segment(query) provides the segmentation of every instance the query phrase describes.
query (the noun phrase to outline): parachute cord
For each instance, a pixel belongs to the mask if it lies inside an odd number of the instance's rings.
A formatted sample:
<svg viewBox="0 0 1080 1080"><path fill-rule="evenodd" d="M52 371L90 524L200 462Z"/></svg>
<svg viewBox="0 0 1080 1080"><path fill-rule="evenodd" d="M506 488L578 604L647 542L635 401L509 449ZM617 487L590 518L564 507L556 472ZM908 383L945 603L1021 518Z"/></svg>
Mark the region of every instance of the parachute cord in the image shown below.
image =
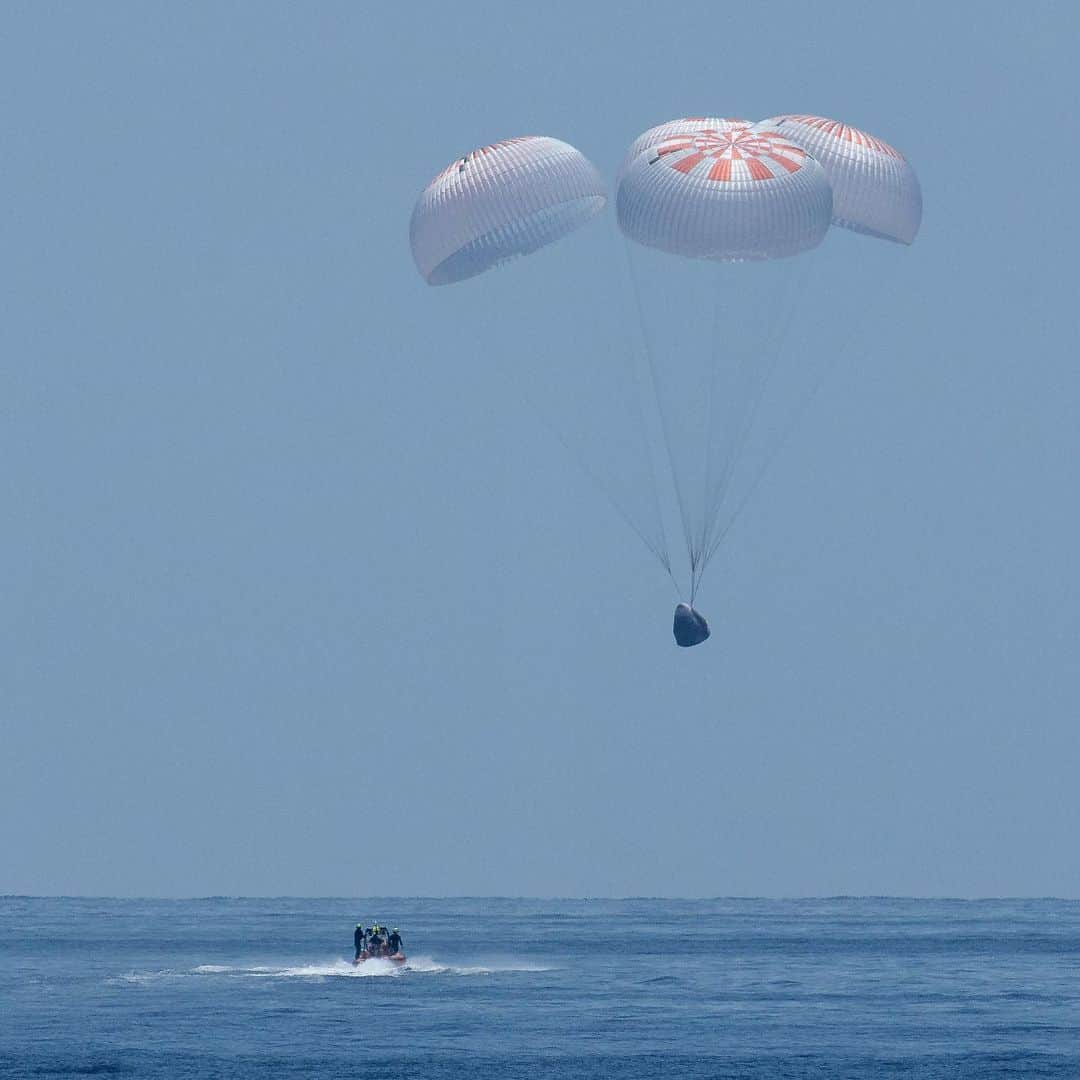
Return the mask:
<svg viewBox="0 0 1080 1080"><path fill-rule="evenodd" d="M662 549L662 562L681 599L681 591L676 581L671 567L663 512L661 504L659 479L656 473L656 465L650 443L648 422L645 410L644 393L641 383L640 366L636 361L636 344L628 324L626 330L628 347L626 354L630 359L634 391L633 395L637 411L642 443L647 461L648 471L651 484L651 494L657 525L659 543Z"/></svg>
<svg viewBox="0 0 1080 1080"><path fill-rule="evenodd" d="M750 389L751 404L730 447L718 484L708 502L707 531L710 538L702 562L702 573L712 558L730 527L731 521L726 522L715 539L711 535L717 528L723 507L745 452L765 395L777 367L796 315L797 302L790 302L793 290L802 296L816 255L816 248L806 259L796 283L787 283L783 305L786 315L767 336L763 351L765 356L764 373ZM758 483L756 478L747 497L740 501L736 514L740 511ZM742 358L741 372L749 371L748 355Z"/></svg>
<svg viewBox="0 0 1080 1080"><path fill-rule="evenodd" d="M721 290L717 287L714 291L714 312L711 342L711 353L708 368L708 389L706 423L704 486L702 501L703 514L701 523L700 552L704 556L708 546L710 519L710 495L713 489L713 458L717 374L720 364L719 358L720 350L719 334L721 306ZM691 607L696 588L692 573L691 590Z"/></svg>
<svg viewBox="0 0 1080 1080"><path fill-rule="evenodd" d="M732 362L732 377L727 388L728 407L721 423L716 414L716 385L722 367L720 333L722 298L727 284L724 267L718 265L712 289L714 300L714 314L708 372L708 407L706 417L705 462L705 481L702 502L701 536L697 580L699 584L706 568L711 534L723 500L723 494L729 472L733 470L739 456L740 430L736 425L738 409L732 410L732 403L737 404L743 387L749 383L748 400L752 395L752 354L748 348ZM720 477L714 477L714 463L719 455ZM718 438L718 427L730 429L730 433ZM765 355L770 355L769 340L767 335ZM773 323L769 323L768 335L774 335ZM748 417L744 417L744 427L749 427ZM722 451L718 456L716 447Z"/></svg>
<svg viewBox="0 0 1080 1080"><path fill-rule="evenodd" d="M790 303L793 286L789 280L785 286L780 308L786 315L780 322L771 322L762 353L764 360L760 365L764 374L756 374L752 365L753 357L748 350L741 359L740 370L749 386L748 396L749 404L735 433L725 459L725 467L710 501L710 531L714 528L730 486L743 455L767 389L778 364L783 345L795 317L794 304ZM809 274L809 261L814 257L812 252L804 266L800 282L804 286Z"/></svg>
<svg viewBox="0 0 1080 1080"><path fill-rule="evenodd" d="M737 409L732 410L731 403L737 403L744 395L749 401L753 396L751 353L744 349L742 356L732 362L733 371L728 390L729 405L722 426L729 430L723 437L717 438L717 427L721 425L712 408L712 396L708 416L707 445L708 449L706 490L703 499L702 542L702 574L704 570L711 535L722 501L728 475L737 461L741 430L737 423ZM719 332L719 311L718 307L713 342L713 364L712 379L716 381L720 367ZM713 476L713 462L719 455L720 477ZM717 455L714 446L719 446L722 452ZM743 417L743 426L747 424L748 414Z"/></svg>
<svg viewBox="0 0 1080 1080"><path fill-rule="evenodd" d="M652 388L660 418L665 450L679 509L687 551L691 564L691 579L693 575L696 562L692 539L692 531L673 454L667 418L659 388L653 347L647 326L638 278L634 265L629 240L624 238L624 248L632 286Z"/></svg>
<svg viewBox="0 0 1080 1080"><path fill-rule="evenodd" d="M823 367L810 388L793 410L781 435L760 466L749 487L711 546L706 556L706 562L711 559L733 527L760 484L829 376L858 339L871 311L876 308L887 291L886 285L892 282L892 272L882 272L870 300L863 307L854 327Z"/></svg>
<svg viewBox="0 0 1080 1080"><path fill-rule="evenodd" d="M677 594L681 599L681 591L672 567L664 528L652 459L646 440L643 448L648 464L658 536L654 538L639 524L611 490L611 486L588 462L584 454L548 416L529 390L521 381L510 379L506 365L497 365L489 368L489 373L504 382L511 397L516 398L531 409L544 427L551 432L593 485L663 567ZM638 404L640 412L640 394Z"/></svg>
<svg viewBox="0 0 1080 1080"><path fill-rule="evenodd" d="M819 390L825 379L825 374L819 376L810 390L794 410L789 423L759 469L743 497L737 504L734 510L714 540L706 556L706 561L711 560L733 527L787 441Z"/></svg>
<svg viewBox="0 0 1080 1080"><path fill-rule="evenodd" d="M656 557L667 573L678 591L680 591L672 569L666 545L662 547L651 540L613 496L601 479L589 465L581 453L576 450L556 427L548 421L542 410L527 393L523 395L525 401L533 410L542 424L552 433L600 493L639 538L648 550Z"/></svg>

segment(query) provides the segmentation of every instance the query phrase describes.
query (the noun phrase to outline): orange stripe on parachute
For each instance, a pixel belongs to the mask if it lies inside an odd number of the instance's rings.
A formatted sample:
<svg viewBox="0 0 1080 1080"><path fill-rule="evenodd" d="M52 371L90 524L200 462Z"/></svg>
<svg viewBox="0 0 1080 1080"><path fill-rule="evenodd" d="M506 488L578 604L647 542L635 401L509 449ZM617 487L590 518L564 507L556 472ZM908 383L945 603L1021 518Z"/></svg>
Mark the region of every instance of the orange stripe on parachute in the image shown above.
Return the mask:
<svg viewBox="0 0 1080 1080"><path fill-rule="evenodd" d="M684 158L673 164L672 168L685 174L688 173L704 159L705 154L700 152L690 154Z"/></svg>
<svg viewBox="0 0 1080 1080"><path fill-rule="evenodd" d="M770 169L759 159L755 157L747 158L747 163L752 181L772 179L774 175Z"/></svg>
<svg viewBox="0 0 1080 1080"><path fill-rule="evenodd" d="M730 160L725 158L721 158L716 160L709 173L708 178L713 181L730 181L732 164Z"/></svg>

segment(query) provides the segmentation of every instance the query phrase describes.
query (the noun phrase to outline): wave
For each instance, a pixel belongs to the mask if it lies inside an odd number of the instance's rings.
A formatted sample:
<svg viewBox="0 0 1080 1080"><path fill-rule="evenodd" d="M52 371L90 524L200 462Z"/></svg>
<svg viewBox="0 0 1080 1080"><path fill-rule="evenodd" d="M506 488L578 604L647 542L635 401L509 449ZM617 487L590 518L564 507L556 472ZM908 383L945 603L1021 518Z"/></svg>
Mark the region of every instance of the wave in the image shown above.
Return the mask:
<svg viewBox="0 0 1080 1080"><path fill-rule="evenodd" d="M116 975L105 980L107 985L116 985L131 984L138 985L153 982L164 979L183 977L186 973L177 971L173 969L161 969L156 971L142 972L133 971L122 975Z"/></svg>
<svg viewBox="0 0 1080 1080"><path fill-rule="evenodd" d="M512 960L496 960L470 965L454 965L439 962L427 955L409 959L404 967L409 970L421 972L460 975L489 975L507 973L538 973L556 970L553 966Z"/></svg>

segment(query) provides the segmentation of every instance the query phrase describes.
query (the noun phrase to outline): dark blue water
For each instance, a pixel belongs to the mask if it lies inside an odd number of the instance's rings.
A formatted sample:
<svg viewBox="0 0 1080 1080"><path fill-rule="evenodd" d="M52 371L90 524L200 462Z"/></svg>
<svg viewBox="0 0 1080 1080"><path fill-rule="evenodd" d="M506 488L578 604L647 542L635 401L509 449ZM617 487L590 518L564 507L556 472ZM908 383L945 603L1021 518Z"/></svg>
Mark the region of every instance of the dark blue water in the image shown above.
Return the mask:
<svg viewBox="0 0 1080 1080"><path fill-rule="evenodd" d="M145 901L6 898L0 901L0 1077L22 1076L496 1078L682 1077L703 1078L1080 1077L1080 903L1055 901L915 901L890 899L655 901L228 899ZM381 961L355 971L350 964L352 926L376 921L401 927L410 963L402 970Z"/></svg>

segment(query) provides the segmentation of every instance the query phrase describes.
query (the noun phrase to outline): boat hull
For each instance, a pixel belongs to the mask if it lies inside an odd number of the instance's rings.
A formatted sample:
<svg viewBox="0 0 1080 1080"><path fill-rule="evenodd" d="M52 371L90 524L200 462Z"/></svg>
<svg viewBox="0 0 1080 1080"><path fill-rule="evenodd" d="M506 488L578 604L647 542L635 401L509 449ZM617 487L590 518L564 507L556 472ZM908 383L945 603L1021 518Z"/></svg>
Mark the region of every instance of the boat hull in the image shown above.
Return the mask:
<svg viewBox="0 0 1080 1080"><path fill-rule="evenodd" d="M360 956L354 959L353 965L357 966L371 959L385 959L397 965L401 965L405 963L407 958L403 953L396 953L391 955L376 957L371 956L367 951L363 951Z"/></svg>

